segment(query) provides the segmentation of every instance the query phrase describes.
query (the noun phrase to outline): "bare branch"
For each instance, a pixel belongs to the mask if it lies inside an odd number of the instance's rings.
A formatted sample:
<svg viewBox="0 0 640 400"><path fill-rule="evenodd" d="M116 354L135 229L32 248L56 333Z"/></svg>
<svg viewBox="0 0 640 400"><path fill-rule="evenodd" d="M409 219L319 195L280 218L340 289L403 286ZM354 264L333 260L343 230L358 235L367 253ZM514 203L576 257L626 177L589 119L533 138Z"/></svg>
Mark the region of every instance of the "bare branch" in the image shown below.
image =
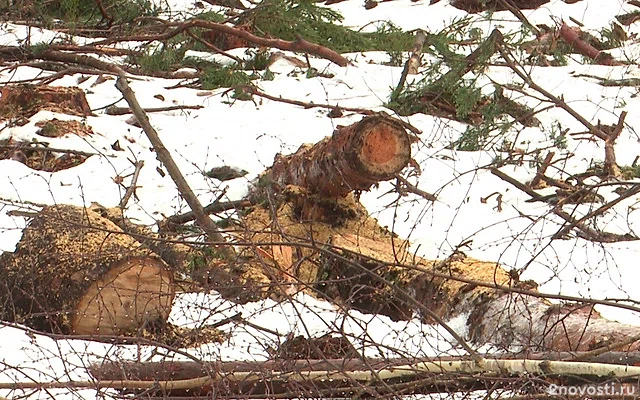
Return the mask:
<svg viewBox="0 0 640 400"><path fill-rule="evenodd" d="M137 101L134 93L130 88L124 75L124 71L120 71L120 75L117 81L116 86L122 93L125 99L133 111L138 121L148 137L157 153L157 157L164 165L177 186L179 191L185 199L194 213L197 222L207 235L211 241L217 242L219 250L230 260L234 258L235 253L231 247L224 245L226 241L216 225L205 212L200 202L191 189L169 152L163 144L157 133L150 123L146 114Z"/></svg>

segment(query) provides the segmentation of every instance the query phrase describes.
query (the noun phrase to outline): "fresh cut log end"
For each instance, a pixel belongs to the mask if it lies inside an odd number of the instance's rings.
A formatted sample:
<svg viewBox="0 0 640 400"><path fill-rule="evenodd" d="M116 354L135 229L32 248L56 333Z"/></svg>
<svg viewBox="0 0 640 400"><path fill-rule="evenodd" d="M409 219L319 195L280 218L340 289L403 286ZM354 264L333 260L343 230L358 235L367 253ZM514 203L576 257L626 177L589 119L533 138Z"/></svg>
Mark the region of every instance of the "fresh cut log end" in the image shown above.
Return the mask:
<svg viewBox="0 0 640 400"><path fill-rule="evenodd" d="M408 136L402 127L394 120L384 118L380 120L373 119L368 123L363 125L360 135L355 137L355 142L354 149L361 164L363 172L373 178L384 180L390 179L404 168L408 162L411 154L410 141Z"/></svg>
<svg viewBox="0 0 640 400"><path fill-rule="evenodd" d="M71 322L72 333L80 335L115 335L131 333L152 323L166 321L169 315L174 297L174 285L172 275L158 259L151 257L129 257L114 264L110 270L102 277L91 285L79 302Z"/></svg>
<svg viewBox="0 0 640 400"><path fill-rule="evenodd" d="M169 314L174 295L173 271L157 256L141 245L112 222L89 209L67 205L45 206L29 223L14 252L0 258L0 305L0 317L5 320L20 323L40 331L68 334L93 335L111 335L130 334L150 326L162 326Z"/></svg>

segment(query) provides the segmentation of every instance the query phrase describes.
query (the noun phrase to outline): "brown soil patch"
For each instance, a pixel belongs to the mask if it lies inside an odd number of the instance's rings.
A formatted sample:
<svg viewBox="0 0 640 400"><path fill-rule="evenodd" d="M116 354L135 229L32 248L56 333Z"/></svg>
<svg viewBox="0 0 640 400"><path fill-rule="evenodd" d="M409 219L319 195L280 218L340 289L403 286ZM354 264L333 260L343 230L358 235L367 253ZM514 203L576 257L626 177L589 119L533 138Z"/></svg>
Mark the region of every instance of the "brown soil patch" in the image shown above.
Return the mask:
<svg viewBox="0 0 640 400"><path fill-rule="evenodd" d="M0 140L0 160L8 159L12 159L20 162L32 169L49 172L55 172L71 168L81 164L89 157L84 154L79 154L73 151L67 152L49 149L42 144L38 143L18 141L9 139L5 140Z"/></svg>
<svg viewBox="0 0 640 400"><path fill-rule="evenodd" d="M72 120L68 121L59 120L55 118L50 120L37 122L35 126L42 128L36 132L38 135L51 138L55 138L62 137L68 134L74 134L81 137L93 135L94 133L91 127L79 121Z"/></svg>
<svg viewBox="0 0 640 400"><path fill-rule="evenodd" d="M27 119L43 109L61 113L87 117L92 114L85 95L84 91L78 88L26 85L22 84L20 85L6 85L0 91L0 119Z"/></svg>

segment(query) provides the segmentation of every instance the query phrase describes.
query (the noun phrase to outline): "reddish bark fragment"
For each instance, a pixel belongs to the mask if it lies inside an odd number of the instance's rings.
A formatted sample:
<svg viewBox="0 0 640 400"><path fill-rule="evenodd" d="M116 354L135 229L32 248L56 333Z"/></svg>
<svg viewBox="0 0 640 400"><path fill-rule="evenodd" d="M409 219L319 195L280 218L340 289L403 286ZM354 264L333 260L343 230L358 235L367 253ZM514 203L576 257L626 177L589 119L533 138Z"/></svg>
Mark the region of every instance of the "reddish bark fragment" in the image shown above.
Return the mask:
<svg viewBox="0 0 640 400"><path fill-rule="evenodd" d="M563 23L560 29L560 35L563 39L568 44L579 53L596 61L600 64L613 66L618 65L623 65L619 61L615 60L611 55L603 51L598 50L586 41L581 38L582 31L578 28L573 28Z"/></svg>

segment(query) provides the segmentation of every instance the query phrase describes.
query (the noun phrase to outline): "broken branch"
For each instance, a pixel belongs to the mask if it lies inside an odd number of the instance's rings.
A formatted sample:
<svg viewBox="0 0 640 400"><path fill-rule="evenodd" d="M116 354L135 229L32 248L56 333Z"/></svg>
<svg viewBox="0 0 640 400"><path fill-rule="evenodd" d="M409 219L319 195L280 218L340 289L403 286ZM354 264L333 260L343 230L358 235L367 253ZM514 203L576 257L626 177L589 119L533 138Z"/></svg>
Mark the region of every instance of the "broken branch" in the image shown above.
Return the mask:
<svg viewBox="0 0 640 400"><path fill-rule="evenodd" d="M259 46L270 47L296 52L303 52L315 55L328 60L342 67L348 66L349 62L347 59L335 51L323 46L309 42L301 37L294 41L287 41L279 39L269 39L257 36L247 31L230 26L209 21L197 19L193 19L181 25L177 28L183 30L195 27L205 28L236 36Z"/></svg>
<svg viewBox="0 0 640 400"><path fill-rule="evenodd" d="M518 67L518 64L505 47L502 38L501 34L499 41L497 44L497 48L506 62L508 67L512 69L527 85L544 96L556 106L561 108L567 112L589 130L589 132L601 139L606 140L608 136L598 127L592 124L572 108L561 98L554 95L534 82L530 76Z"/></svg>
<svg viewBox="0 0 640 400"><path fill-rule="evenodd" d="M214 214L220 212L232 210L241 210L251 206L252 205L251 201L247 200L240 200L238 201L234 201L222 202L216 201L204 207L204 211L208 214ZM175 224L177 225L186 223L195 220L195 215L192 211L181 214L177 214L167 218L166 221L170 224Z"/></svg>
<svg viewBox="0 0 640 400"><path fill-rule="evenodd" d="M536 174L529 184L528 184L531 188L536 189L542 180L543 177L552 160L555 155L554 151L549 151L546 156L542 163L537 170Z"/></svg>
<svg viewBox="0 0 640 400"><path fill-rule="evenodd" d="M622 63L616 60L609 54L603 51L597 49L580 37L582 31L578 28L572 28L564 23L561 26L559 31L562 38L568 44L581 54L591 59L604 65L609 65L613 66L618 65L622 65Z"/></svg>
<svg viewBox="0 0 640 400"><path fill-rule="evenodd" d="M427 38L426 33L422 30L418 30L415 35L414 44L412 54L405 64L403 71L397 86L391 95L391 101L395 101L400 93L405 83L408 75L416 75L421 63L422 49Z"/></svg>
<svg viewBox="0 0 640 400"><path fill-rule="evenodd" d="M621 173L620 169L617 165L616 161L615 146L615 142L621 133L623 129L624 125L624 121L627 115L627 111L623 111L620 115L618 121L616 125L605 141L605 150L604 169L608 177L620 177Z"/></svg>
<svg viewBox="0 0 640 400"><path fill-rule="evenodd" d="M147 113L172 111L177 110L191 109L195 110L204 108L203 106L195 105L197 106L181 105L172 106L151 108L146 108L142 109ZM112 106L106 109L106 113L109 115L124 115L133 113L132 108Z"/></svg>
<svg viewBox="0 0 640 400"><path fill-rule="evenodd" d="M127 189L119 205L120 209L124 209L130 198L134 193L137 187L137 183L139 176L141 170L144 165L144 160L139 160L134 163L135 168L130 186Z"/></svg>
<svg viewBox="0 0 640 400"><path fill-rule="evenodd" d="M622 235L606 232L598 232L579 221L569 214L557 207L553 207L552 212L560 217L570 224L569 226L579 229L582 232L580 236L587 240L598 242L608 243L624 241L637 240L637 238L628 235ZM503 180L511 184L522 191L528 194L537 201L544 201L543 197L528 186L520 182L495 168L490 168L491 173Z"/></svg>
<svg viewBox="0 0 640 400"><path fill-rule="evenodd" d="M157 158L161 161L176 184L179 191L194 213L197 223L207 235L210 241L218 242L215 244L226 258L230 259L234 258L235 253L231 247L227 246L224 238L216 225L205 212L199 200L193 192L172 157L168 150L164 145L153 127L150 123L148 117L144 111L140 106L124 75L124 71L120 70L120 74L116 84L116 86L122 93L125 99L133 111L136 118L155 149L157 154Z"/></svg>

